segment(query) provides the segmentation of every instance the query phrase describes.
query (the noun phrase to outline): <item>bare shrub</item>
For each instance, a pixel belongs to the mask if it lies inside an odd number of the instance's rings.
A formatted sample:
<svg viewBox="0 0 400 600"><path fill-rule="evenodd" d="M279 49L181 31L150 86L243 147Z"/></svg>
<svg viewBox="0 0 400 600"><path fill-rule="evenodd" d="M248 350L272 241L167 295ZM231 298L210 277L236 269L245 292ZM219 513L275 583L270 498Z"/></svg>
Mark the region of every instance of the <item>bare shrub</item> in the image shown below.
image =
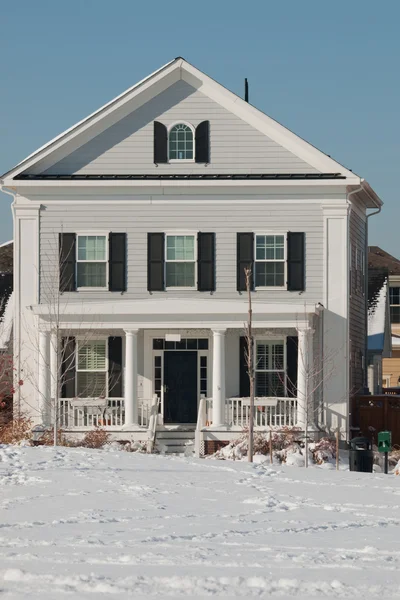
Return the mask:
<svg viewBox="0 0 400 600"><path fill-rule="evenodd" d="M312 454L314 462L317 464L322 464L336 458L336 440L328 437L323 437L317 442L310 444L309 448Z"/></svg>
<svg viewBox="0 0 400 600"><path fill-rule="evenodd" d="M46 429L43 433L38 440L38 445L54 446L54 433L53 429ZM75 447L77 444L73 441L68 439L65 435L62 429L58 429L57 434L57 445L65 447Z"/></svg>
<svg viewBox="0 0 400 600"><path fill-rule="evenodd" d="M14 419L5 424L0 426L0 444L17 444L23 441L27 441L31 439L32 435L32 429L33 423L31 419L24 417L21 417Z"/></svg>
<svg viewBox="0 0 400 600"><path fill-rule="evenodd" d="M86 433L82 441L79 445L88 448L99 449L104 447L104 446L109 440L110 436L105 430L100 428L96 428Z"/></svg>

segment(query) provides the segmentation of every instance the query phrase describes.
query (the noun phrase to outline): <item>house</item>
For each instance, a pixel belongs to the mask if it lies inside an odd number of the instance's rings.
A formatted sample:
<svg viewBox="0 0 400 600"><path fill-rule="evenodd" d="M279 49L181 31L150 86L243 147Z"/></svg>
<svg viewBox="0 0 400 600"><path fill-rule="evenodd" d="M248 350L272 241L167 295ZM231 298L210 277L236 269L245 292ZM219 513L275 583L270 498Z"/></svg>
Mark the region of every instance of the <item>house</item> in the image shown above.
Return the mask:
<svg viewBox="0 0 400 600"><path fill-rule="evenodd" d="M389 278L388 269L384 267L370 268L369 266L368 271L368 343L367 347L368 351L367 357L368 371L368 387L371 394L378 394L382 393L382 381L383 359L391 358L392 346L390 320L389 289Z"/></svg>
<svg viewBox="0 0 400 600"><path fill-rule="evenodd" d="M383 387L400 387L400 261L379 247L370 245L368 255L368 262L369 268L386 270L388 277L388 283L390 314L391 334L391 345L392 351L390 356L384 356L382 368Z"/></svg>
<svg viewBox="0 0 400 600"><path fill-rule="evenodd" d="M349 436L349 396L366 387L366 332L365 271L367 211L381 208L382 201L363 179L216 82L179 56L32 154L2 177L2 189L14 196L16 320L14 330L15 364L25 383L15 393L15 405L46 427L55 419L69 434L79 435L96 424L106 426L116 439L144 439L150 423L155 423L157 440L174 447L197 429L197 442L205 451L240 434L249 414L249 384L243 328L249 312L244 269L251 266L255 366L256 426L295 426L340 431L343 439Z"/></svg>

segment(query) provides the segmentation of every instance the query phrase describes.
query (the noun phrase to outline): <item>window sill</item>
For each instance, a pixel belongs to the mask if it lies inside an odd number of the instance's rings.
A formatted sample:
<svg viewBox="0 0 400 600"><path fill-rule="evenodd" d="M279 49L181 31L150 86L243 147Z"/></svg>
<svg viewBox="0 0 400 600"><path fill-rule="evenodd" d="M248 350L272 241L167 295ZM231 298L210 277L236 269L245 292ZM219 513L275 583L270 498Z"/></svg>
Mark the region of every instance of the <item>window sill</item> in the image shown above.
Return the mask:
<svg viewBox="0 0 400 600"><path fill-rule="evenodd" d="M254 291L278 291L287 290L287 286L271 286L267 287L259 286L254 288Z"/></svg>
<svg viewBox="0 0 400 600"><path fill-rule="evenodd" d="M198 287L183 287L174 286L170 287L166 287L165 290L166 291L198 291L197 288Z"/></svg>
<svg viewBox="0 0 400 600"><path fill-rule="evenodd" d="M195 159L194 158L192 159L170 159L169 158L168 163L172 164L179 163L195 163Z"/></svg>

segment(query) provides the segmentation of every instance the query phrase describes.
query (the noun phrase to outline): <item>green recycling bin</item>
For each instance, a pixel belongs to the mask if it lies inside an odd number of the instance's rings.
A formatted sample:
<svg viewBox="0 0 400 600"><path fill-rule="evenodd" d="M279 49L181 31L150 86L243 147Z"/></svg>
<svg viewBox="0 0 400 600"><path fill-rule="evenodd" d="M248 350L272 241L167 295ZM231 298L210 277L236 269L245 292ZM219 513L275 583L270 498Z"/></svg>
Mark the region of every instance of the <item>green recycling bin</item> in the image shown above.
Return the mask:
<svg viewBox="0 0 400 600"><path fill-rule="evenodd" d="M365 437L357 437L350 440L349 463L350 471L365 472L373 473L373 454L372 445L369 439Z"/></svg>

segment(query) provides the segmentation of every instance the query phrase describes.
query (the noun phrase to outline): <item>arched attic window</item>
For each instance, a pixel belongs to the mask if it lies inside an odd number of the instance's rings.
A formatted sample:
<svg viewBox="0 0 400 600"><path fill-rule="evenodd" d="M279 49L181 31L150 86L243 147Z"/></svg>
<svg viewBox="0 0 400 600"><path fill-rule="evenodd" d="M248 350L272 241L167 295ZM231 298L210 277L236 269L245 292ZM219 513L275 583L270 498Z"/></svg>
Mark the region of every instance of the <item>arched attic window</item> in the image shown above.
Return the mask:
<svg viewBox="0 0 400 600"><path fill-rule="evenodd" d="M193 144L194 142L193 129L186 124L182 123L172 126L169 132L168 144L169 152L169 160L194 160L194 148Z"/></svg>

